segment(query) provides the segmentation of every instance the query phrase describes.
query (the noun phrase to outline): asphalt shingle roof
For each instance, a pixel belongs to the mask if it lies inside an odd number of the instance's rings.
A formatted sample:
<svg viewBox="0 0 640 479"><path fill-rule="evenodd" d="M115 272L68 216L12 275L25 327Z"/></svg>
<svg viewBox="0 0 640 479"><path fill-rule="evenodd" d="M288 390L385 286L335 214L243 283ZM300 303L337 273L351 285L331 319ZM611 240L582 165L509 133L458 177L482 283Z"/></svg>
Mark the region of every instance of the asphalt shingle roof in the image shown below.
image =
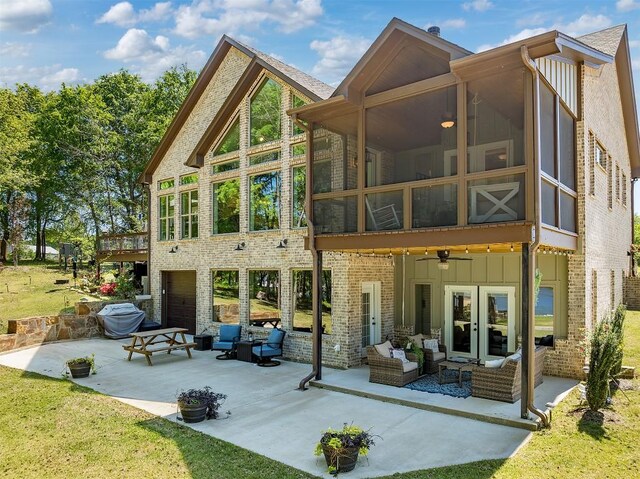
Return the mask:
<svg viewBox="0 0 640 479"><path fill-rule="evenodd" d="M616 53L620 44L621 38L626 26L623 24L599 31L576 37L577 40L608 55L615 56Z"/></svg>

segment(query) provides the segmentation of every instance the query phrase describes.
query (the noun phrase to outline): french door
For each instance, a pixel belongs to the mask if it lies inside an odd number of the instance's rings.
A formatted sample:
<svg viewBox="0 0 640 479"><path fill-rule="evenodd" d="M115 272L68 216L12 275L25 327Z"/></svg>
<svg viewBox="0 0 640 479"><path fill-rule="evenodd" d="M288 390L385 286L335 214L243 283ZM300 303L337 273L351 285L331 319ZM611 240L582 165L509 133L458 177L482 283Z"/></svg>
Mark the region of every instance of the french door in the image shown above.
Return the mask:
<svg viewBox="0 0 640 479"><path fill-rule="evenodd" d="M445 285L445 339L449 356L460 356L484 360L505 357L508 352L513 352L516 344L515 327L515 286L469 286Z"/></svg>
<svg viewBox="0 0 640 479"><path fill-rule="evenodd" d="M361 286L361 301L362 349L362 357L366 356L366 347L370 345L381 343L381 282L363 282Z"/></svg>

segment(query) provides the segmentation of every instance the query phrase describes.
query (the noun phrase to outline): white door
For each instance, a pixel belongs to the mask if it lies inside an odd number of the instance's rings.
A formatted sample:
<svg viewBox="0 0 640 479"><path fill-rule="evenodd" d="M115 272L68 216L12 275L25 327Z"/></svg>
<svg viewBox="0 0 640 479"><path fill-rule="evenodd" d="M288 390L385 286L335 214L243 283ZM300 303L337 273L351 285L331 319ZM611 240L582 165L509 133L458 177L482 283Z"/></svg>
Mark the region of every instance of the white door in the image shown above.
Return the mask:
<svg viewBox="0 0 640 479"><path fill-rule="evenodd" d="M459 356L477 358L478 350L477 298L478 290L477 286L469 286L445 285L445 341L448 356Z"/></svg>
<svg viewBox="0 0 640 479"><path fill-rule="evenodd" d="M515 286L480 286L479 291L479 329L480 359L484 360L505 357L507 353L515 351L516 340L515 329Z"/></svg>
<svg viewBox="0 0 640 479"><path fill-rule="evenodd" d="M381 282L363 282L361 291L362 295L362 314L361 318L362 330L362 357L366 356L366 347L370 345L381 343L381 320L380 316L381 306Z"/></svg>

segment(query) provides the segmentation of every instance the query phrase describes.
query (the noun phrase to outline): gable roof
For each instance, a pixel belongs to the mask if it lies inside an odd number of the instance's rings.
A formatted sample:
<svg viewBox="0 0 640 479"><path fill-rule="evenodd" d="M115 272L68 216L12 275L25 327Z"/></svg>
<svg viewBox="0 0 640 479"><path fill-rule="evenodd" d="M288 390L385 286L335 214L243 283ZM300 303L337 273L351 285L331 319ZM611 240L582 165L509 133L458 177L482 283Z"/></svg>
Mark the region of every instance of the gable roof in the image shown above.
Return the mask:
<svg viewBox="0 0 640 479"><path fill-rule="evenodd" d="M610 55L614 56L619 83L627 143L631 168L631 177L636 178L640 177L640 139L638 129L638 117L632 71L632 64L630 54L627 29L626 25L619 25L607 29L578 37L578 40Z"/></svg>
<svg viewBox="0 0 640 479"><path fill-rule="evenodd" d="M309 75L274 58L224 35L221 39L203 68L187 96L138 179L140 183L147 184L152 181L152 175L160 163L175 138L184 125L191 112L200 99L223 60L232 47L238 49L251 59L240 80L235 86L206 130L203 136L185 164L189 166L199 167L197 153L203 149L204 145L209 146L213 142L236 107L240 97L250 86L264 68L315 101L321 100L329 97L334 88Z"/></svg>

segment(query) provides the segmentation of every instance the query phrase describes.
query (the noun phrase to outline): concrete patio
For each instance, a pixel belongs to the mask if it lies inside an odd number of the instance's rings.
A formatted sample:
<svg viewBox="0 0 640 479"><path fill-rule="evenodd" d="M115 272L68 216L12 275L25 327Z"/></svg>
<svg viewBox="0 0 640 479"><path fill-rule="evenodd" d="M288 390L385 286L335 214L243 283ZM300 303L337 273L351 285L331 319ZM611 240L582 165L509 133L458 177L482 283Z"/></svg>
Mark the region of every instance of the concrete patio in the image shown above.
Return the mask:
<svg viewBox="0 0 640 479"><path fill-rule="evenodd" d="M325 369L324 386L347 387L367 395L380 395L401 402L407 399L413 407L314 387L304 392L297 390L298 381L310 371L310 365L284 361L278 368L259 368L252 364L236 361L218 361L211 351L194 351L191 361L183 351L154 355L151 368L140 354L128 363L122 346L130 340L91 339L47 344L0 355L0 364L60 378L66 359L95 353L98 374L75 382L152 413L176 422L175 394L182 389L206 386L229 395L221 410L232 412L227 419L208 421L192 425L194 429L319 476L329 477L323 458L315 458L313 451L321 431L329 427L339 427L345 422L357 424L382 437L371 451L368 460L361 459L357 468L348 475L353 478L373 477L488 459L508 458L526 442L531 433L527 430L426 410L417 403L432 407L453 404L460 410L484 410L488 415L509 416L520 407L471 398L461 399L372 384L367 392L366 367L343 371ZM550 396L572 385L553 378L544 378Z"/></svg>

